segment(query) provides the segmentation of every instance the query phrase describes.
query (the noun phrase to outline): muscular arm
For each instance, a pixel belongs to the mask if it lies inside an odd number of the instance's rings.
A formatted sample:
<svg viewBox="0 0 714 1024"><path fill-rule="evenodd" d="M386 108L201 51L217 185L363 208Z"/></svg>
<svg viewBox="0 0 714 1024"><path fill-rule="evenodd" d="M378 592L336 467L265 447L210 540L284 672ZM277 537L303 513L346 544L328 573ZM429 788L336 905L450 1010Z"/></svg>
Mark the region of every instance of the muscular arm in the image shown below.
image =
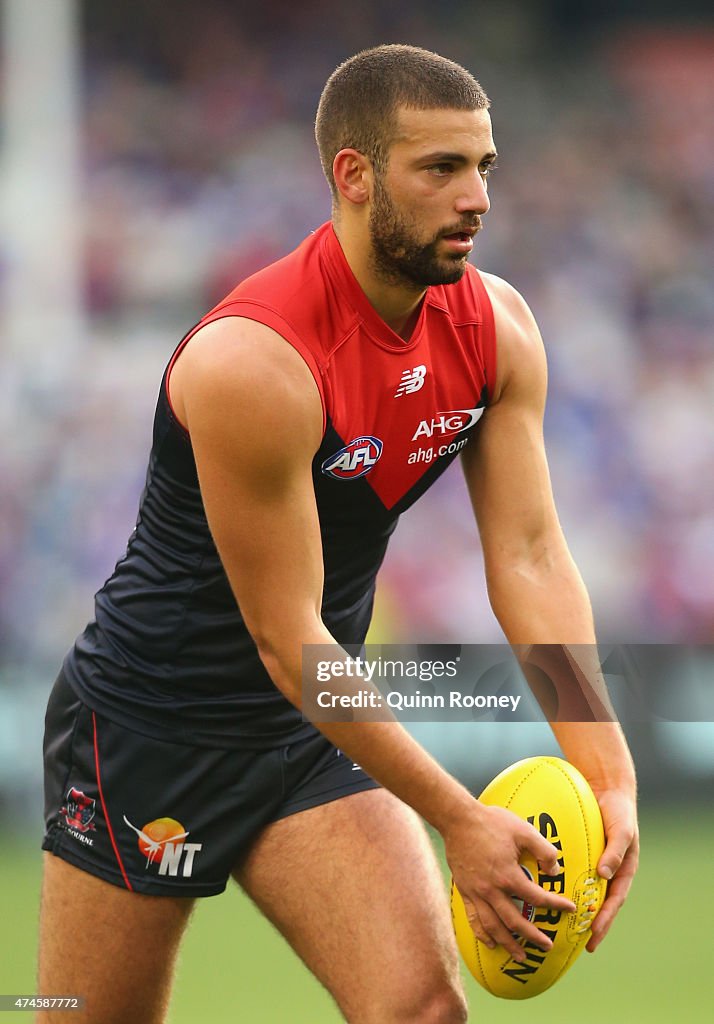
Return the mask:
<svg viewBox="0 0 714 1024"><path fill-rule="evenodd" d="M176 413L189 430L209 526L245 622L275 685L298 707L301 699L301 656L303 644L334 644L336 657L345 656L324 625L320 615L323 579L321 541L310 466L321 439L321 410L318 390L302 358L270 328L239 318L227 318L203 328L190 342L175 366L171 378L171 396ZM398 722L320 723L321 732L444 835L462 894L480 896L490 907L491 934L521 960L524 952L509 933L515 930L548 948L549 941L517 913L508 894L517 893L536 905L572 909L571 903L526 881L518 866L519 851L529 849L550 872L557 872L557 852L537 831L501 809L483 807L420 746Z"/></svg>
<svg viewBox="0 0 714 1024"><path fill-rule="evenodd" d="M607 701L597 664L593 618L587 592L565 542L554 505L543 441L542 426L546 392L546 363L541 339L533 316L520 295L502 280L485 275L496 318L499 364L496 400L483 417L478 437L464 452L463 465L483 545L488 589L492 607L510 643L522 652L532 645L583 645L576 648L595 689ZM595 923L589 949L594 950L604 936L629 887L637 862L634 768L620 726L611 722L552 722L552 728L567 759L584 772L599 799L609 843L598 868L605 878L617 873L606 902Z"/></svg>

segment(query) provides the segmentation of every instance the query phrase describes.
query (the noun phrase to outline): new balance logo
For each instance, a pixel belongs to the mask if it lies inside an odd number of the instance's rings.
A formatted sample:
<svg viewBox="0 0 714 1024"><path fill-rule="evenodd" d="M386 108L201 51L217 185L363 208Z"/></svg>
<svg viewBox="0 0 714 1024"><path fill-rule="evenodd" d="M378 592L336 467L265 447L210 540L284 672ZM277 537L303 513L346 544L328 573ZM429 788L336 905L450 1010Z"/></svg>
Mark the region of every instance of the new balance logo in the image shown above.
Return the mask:
<svg viewBox="0 0 714 1024"><path fill-rule="evenodd" d="M402 374L399 386L394 396L395 398L407 394L415 393L423 387L425 380L427 370L425 365L420 365L410 370L405 370Z"/></svg>

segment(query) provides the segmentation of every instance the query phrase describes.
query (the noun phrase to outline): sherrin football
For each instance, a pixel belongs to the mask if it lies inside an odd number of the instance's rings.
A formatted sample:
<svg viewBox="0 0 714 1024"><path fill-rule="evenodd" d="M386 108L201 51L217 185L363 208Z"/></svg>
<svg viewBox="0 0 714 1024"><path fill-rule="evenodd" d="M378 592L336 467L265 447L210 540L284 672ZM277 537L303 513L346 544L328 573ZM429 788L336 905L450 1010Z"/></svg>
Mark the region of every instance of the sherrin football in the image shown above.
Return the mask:
<svg viewBox="0 0 714 1024"><path fill-rule="evenodd" d="M451 892L452 919L460 952L471 973L486 990L500 998L523 999L540 994L553 985L573 964L590 937L590 926L605 897L607 881L598 877L596 867L605 845L603 823L596 799L586 780L571 764L561 758L540 756L517 762L499 774L479 796L483 803L507 808L536 827L541 834L559 850L562 875L543 876L531 854L525 853L521 866L544 889L564 895L576 905L576 913L530 907L519 899L514 900L521 912L552 940L553 947L546 953L530 941L520 940L528 954L526 960L519 964L500 944L492 950L475 937L467 918L463 901L452 879Z"/></svg>

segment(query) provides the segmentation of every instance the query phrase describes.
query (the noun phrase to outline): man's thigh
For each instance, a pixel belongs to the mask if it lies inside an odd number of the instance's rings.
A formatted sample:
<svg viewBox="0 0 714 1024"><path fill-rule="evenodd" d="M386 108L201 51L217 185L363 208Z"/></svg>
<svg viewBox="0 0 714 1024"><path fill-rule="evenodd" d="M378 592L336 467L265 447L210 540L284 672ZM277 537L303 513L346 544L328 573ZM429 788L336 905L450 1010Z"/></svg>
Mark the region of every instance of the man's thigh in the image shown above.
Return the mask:
<svg viewBox="0 0 714 1024"><path fill-rule="evenodd" d="M347 1020L355 1024L435 1021L456 1022L466 1019L445 883L427 833L415 813L386 790L376 789L338 799L281 819L267 827L235 870L234 877L335 998Z"/></svg>

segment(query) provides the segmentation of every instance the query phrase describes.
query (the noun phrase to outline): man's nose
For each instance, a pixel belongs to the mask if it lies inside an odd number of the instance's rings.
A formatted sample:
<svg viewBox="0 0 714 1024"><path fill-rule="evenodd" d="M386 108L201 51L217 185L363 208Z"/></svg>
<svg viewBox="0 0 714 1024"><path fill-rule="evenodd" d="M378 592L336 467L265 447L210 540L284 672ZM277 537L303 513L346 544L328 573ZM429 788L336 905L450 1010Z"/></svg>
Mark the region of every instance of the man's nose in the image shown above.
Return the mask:
<svg viewBox="0 0 714 1024"><path fill-rule="evenodd" d="M480 215L488 212L490 205L487 188L487 183L481 172L477 171L468 181L468 185L457 199L455 206L456 211L461 214L470 212L474 212Z"/></svg>

